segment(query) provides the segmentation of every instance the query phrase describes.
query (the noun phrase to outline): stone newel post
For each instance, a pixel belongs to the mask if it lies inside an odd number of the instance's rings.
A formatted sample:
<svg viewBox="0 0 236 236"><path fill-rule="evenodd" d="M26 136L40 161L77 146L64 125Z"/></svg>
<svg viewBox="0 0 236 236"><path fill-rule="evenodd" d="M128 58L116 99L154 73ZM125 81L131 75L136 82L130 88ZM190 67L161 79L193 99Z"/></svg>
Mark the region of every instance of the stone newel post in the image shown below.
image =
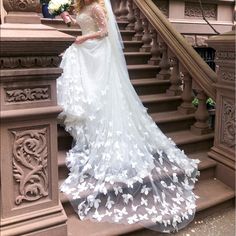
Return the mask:
<svg viewBox="0 0 236 236"><path fill-rule="evenodd" d="M235 170L235 84L236 80L235 75L235 29L233 31L217 36L213 37L208 41L208 45L212 47L216 50L216 63L218 66L218 79L216 85L217 94L216 103L216 111L215 134L214 145L209 154L214 159L221 163L221 168L218 169L220 176L229 176L222 173L227 170L227 173L233 173L232 170L236 171ZM224 181L234 188L234 176L230 177Z"/></svg>
<svg viewBox="0 0 236 236"><path fill-rule="evenodd" d="M40 24L40 17L33 12L39 1L27 0L8 1L4 0L4 6L7 13L4 20L5 23L0 25L1 35L0 81L1 109L1 132L0 183L0 229L1 235L18 235L43 236L52 235L63 236L67 235L66 216L59 200L58 183L57 156L57 116L62 109L57 105L56 90L56 80L60 75L62 71L58 66L60 61L59 55L70 45L74 38L47 26Z"/></svg>

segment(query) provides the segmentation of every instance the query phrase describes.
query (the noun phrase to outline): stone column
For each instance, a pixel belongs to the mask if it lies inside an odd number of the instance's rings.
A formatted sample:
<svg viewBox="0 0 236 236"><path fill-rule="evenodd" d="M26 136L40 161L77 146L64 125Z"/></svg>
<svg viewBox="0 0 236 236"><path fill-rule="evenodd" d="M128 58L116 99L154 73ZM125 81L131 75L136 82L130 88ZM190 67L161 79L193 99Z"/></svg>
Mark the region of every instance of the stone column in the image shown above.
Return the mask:
<svg viewBox="0 0 236 236"><path fill-rule="evenodd" d="M216 106L215 136L214 145L209 153L210 156L219 162L226 168L223 170L232 173L232 170L235 170L235 81L236 83L235 74L235 28L233 31L217 36L213 37L207 41L210 47L213 47L216 51L216 63L218 67L218 79L215 85L217 91ZM228 184L234 187L234 178L233 173L231 177L225 180ZM221 174L224 179L224 174L222 170ZM228 173L226 176L228 177Z"/></svg>
<svg viewBox="0 0 236 236"><path fill-rule="evenodd" d="M40 25L40 18L33 11L38 2L31 0L23 1L4 1L4 6L8 14L5 18L5 23L0 26L1 34L0 42L1 46L0 71L1 75L0 80L1 110L0 114L1 120L1 128L0 133L1 137L0 176L0 231L2 236L11 235L43 236L52 235L63 236L67 235L66 216L59 200L57 158L57 115L61 112L61 108L57 105L56 88L56 80L60 75L62 71L58 66L60 61L59 55L73 42L74 38L45 25Z"/></svg>

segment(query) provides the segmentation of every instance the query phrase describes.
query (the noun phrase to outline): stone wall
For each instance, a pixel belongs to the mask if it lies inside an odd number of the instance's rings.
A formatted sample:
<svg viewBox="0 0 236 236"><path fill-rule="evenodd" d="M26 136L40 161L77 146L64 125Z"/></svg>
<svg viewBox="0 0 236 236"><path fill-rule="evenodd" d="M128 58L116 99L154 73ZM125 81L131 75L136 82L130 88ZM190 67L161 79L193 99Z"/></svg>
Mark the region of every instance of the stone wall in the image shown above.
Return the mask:
<svg viewBox="0 0 236 236"><path fill-rule="evenodd" d="M211 36L215 34L215 33L205 21L203 20L202 13L199 3L199 1L195 0L153 0L156 4L169 19L170 21L179 32L182 33L193 46L207 46L205 41ZM230 31L232 27L234 20L234 0L202 0L202 4L205 15L207 19L212 25L219 33L224 33Z"/></svg>

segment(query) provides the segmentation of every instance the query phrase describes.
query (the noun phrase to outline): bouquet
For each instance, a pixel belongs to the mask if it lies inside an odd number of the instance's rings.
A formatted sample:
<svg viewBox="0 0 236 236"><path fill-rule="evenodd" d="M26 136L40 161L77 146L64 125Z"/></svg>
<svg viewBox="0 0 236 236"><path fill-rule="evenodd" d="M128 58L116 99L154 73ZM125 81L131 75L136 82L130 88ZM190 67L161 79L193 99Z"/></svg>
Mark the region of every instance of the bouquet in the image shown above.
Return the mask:
<svg viewBox="0 0 236 236"><path fill-rule="evenodd" d="M49 2L48 9L49 13L55 16L60 15L64 21L68 26L71 26L71 19L68 12L67 12L72 4L72 0L52 0Z"/></svg>

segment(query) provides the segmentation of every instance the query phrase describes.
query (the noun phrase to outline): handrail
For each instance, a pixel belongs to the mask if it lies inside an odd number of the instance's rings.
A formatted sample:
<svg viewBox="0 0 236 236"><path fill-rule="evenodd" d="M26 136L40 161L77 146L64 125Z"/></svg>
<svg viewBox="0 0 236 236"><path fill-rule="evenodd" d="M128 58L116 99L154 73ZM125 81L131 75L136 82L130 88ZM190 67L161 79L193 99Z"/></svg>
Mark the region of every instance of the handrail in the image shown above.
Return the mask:
<svg viewBox="0 0 236 236"><path fill-rule="evenodd" d="M206 94L214 100L216 99L216 91L213 85L217 79L217 75L205 62L198 54L191 45L187 43L183 36L177 31L174 28L164 15L153 2L152 0L133 0L136 5L139 9L145 16L168 46L188 72L196 83L201 87Z"/></svg>

